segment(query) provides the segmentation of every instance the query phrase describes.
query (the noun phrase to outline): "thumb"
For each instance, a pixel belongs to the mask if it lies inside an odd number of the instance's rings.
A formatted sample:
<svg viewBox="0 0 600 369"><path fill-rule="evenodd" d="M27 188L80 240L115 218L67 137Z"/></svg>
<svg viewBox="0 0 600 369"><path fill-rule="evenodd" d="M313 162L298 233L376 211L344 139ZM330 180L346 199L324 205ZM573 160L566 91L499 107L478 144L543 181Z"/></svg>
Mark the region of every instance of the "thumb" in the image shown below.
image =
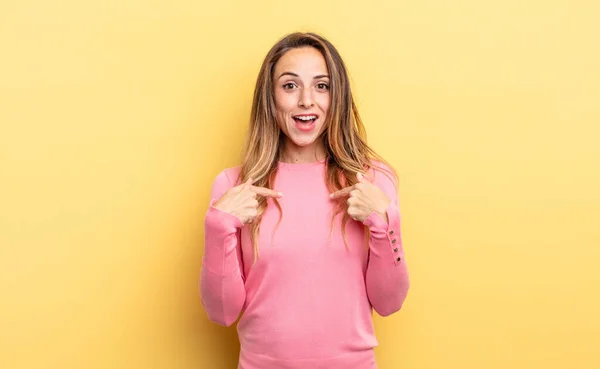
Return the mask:
<svg viewBox="0 0 600 369"><path fill-rule="evenodd" d="M242 187L245 189L247 189L251 187L254 181L253 178L249 177L245 183L244 183Z"/></svg>

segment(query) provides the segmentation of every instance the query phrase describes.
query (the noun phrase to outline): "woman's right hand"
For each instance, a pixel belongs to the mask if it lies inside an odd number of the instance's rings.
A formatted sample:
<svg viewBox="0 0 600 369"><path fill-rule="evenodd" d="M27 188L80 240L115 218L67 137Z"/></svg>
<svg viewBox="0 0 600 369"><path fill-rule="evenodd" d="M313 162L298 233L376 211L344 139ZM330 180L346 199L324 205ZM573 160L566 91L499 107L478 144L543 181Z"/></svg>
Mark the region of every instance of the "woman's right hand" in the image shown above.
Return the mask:
<svg viewBox="0 0 600 369"><path fill-rule="evenodd" d="M279 192L267 188L254 186L252 185L253 181L250 177L245 183L231 188L218 200L213 205L214 207L220 210L236 216L243 224L251 223L254 221L257 215L258 200L256 199L257 195L275 198L280 198L284 195Z"/></svg>

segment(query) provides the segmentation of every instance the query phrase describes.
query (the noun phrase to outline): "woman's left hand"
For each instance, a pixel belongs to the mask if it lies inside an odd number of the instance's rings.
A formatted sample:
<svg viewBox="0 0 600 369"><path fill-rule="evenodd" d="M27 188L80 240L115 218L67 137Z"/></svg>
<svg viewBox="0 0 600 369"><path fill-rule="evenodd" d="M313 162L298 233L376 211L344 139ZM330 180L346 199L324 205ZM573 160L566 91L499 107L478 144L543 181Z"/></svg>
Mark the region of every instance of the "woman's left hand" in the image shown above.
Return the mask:
<svg viewBox="0 0 600 369"><path fill-rule="evenodd" d="M384 221L389 222L386 212L387 207L391 201L381 189L367 180L361 173L357 174L358 183L340 190L331 194L330 197L333 200L341 197L348 196L346 203L348 204L347 213L356 221L364 222L374 210Z"/></svg>

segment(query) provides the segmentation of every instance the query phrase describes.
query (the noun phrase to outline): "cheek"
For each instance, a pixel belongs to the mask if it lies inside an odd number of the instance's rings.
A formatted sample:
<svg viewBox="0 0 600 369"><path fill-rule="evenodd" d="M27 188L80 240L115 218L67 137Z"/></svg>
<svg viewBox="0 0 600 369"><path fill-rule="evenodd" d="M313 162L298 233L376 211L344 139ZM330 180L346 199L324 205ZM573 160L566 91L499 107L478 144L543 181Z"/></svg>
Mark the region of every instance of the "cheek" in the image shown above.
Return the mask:
<svg viewBox="0 0 600 369"><path fill-rule="evenodd" d="M319 105L321 109L326 114L328 113L331 101L331 99L330 94L323 94L319 99Z"/></svg>
<svg viewBox="0 0 600 369"><path fill-rule="evenodd" d="M274 96L275 105L277 109L278 113L285 114L290 112L294 106L294 99L293 94L288 93L284 93L280 91L277 91Z"/></svg>
<svg viewBox="0 0 600 369"><path fill-rule="evenodd" d="M287 108L286 110L285 96L279 92L275 92L274 96L274 100L276 111L275 110L277 122L280 127L280 128L284 128L285 124L285 119Z"/></svg>

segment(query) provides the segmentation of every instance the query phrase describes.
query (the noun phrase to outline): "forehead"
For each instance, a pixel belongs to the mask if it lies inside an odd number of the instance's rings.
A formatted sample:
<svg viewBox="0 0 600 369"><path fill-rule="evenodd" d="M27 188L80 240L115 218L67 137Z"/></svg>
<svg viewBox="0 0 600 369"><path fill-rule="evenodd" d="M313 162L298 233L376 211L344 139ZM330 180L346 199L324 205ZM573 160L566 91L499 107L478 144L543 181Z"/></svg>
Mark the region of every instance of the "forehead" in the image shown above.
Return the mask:
<svg viewBox="0 0 600 369"><path fill-rule="evenodd" d="M325 60L320 52L316 49L312 47L303 47L289 50L282 56L275 66L275 73L289 72L293 72L300 75L309 73L311 78L313 74L327 74L327 68Z"/></svg>

